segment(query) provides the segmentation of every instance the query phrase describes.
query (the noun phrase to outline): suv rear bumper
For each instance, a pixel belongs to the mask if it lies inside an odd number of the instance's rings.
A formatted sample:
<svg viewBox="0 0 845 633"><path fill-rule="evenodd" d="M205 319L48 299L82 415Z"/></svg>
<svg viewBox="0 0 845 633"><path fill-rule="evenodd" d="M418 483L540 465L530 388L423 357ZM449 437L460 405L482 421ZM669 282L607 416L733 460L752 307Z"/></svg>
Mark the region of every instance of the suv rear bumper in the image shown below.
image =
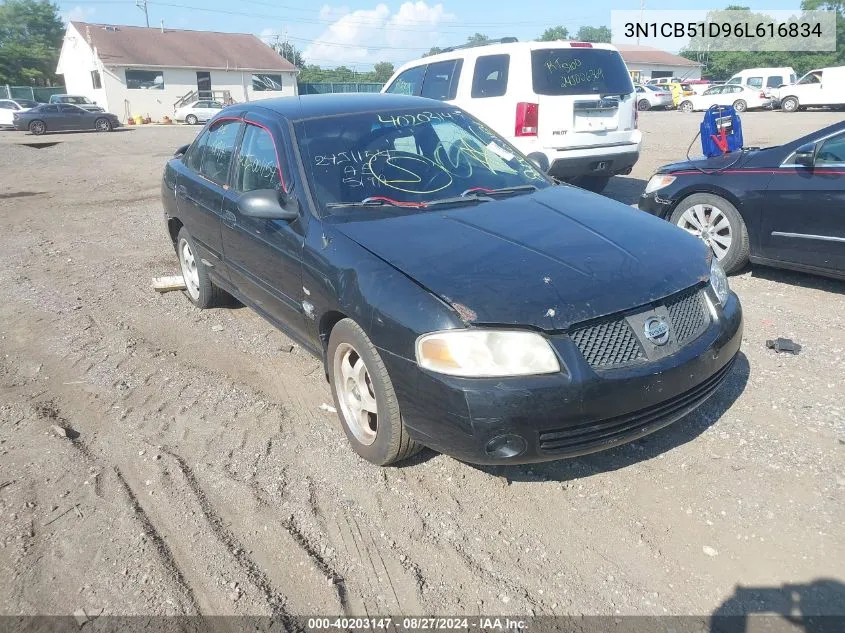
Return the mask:
<svg viewBox="0 0 845 633"><path fill-rule="evenodd" d="M631 145L634 149L620 153L602 154L594 154L586 156L554 158L550 163L548 172L550 176L559 180L569 180L582 176L609 177L614 175L630 173L633 167L639 159L639 146Z"/></svg>

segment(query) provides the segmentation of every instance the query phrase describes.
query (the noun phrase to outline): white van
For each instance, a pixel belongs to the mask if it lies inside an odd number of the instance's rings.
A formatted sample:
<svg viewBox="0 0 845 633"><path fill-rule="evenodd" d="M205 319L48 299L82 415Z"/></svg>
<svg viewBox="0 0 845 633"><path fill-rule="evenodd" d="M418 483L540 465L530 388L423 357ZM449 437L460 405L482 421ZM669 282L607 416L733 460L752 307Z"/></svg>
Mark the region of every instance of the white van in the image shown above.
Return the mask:
<svg viewBox="0 0 845 633"><path fill-rule="evenodd" d="M629 173L639 157L642 135L638 129L635 91L626 66L616 48L608 44L573 42L518 42L512 37L503 41L470 47L459 47L402 65L384 86L381 92L409 94L441 100L463 108L505 138L552 176L594 191L602 191L612 175Z"/></svg>
<svg viewBox="0 0 845 633"><path fill-rule="evenodd" d="M743 70L731 77L726 83L744 85L763 91L768 95L772 95L773 91L781 86L795 83L796 79L796 75L794 69L790 67L785 67L781 68L753 68Z"/></svg>
<svg viewBox="0 0 845 633"><path fill-rule="evenodd" d="M794 112L806 106L832 106L845 105L845 66L811 70L796 83L782 87L775 93L780 102L781 109L786 112Z"/></svg>

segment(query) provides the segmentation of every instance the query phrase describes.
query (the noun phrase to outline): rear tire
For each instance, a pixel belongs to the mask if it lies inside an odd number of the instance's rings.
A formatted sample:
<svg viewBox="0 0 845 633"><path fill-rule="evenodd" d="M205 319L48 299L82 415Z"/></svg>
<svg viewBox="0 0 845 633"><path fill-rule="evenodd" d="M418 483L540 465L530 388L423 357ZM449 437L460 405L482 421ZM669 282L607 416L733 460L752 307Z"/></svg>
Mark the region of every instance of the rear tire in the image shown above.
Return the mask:
<svg viewBox="0 0 845 633"><path fill-rule="evenodd" d="M740 113L746 111L747 109L747 103L743 100L741 99L734 102L733 105L735 111Z"/></svg>
<svg viewBox="0 0 845 633"><path fill-rule="evenodd" d="M596 193L601 193L607 186L610 180L610 176L583 176L577 178L572 181L573 184L583 189Z"/></svg>
<svg viewBox="0 0 845 633"><path fill-rule="evenodd" d="M688 113L693 112L693 105L691 101L684 101L679 104L678 109L683 112Z"/></svg>
<svg viewBox="0 0 845 633"><path fill-rule="evenodd" d="M797 97L787 97L781 101L781 110L785 112L795 112L799 110L799 103Z"/></svg>
<svg viewBox="0 0 845 633"><path fill-rule="evenodd" d="M44 122L40 120L31 121L28 127L31 134L36 135L43 135L46 131L46 126Z"/></svg>
<svg viewBox="0 0 845 633"><path fill-rule="evenodd" d="M382 467L407 458L421 450L422 445L411 439L402 420L398 402L392 383L379 353L360 326L351 319L345 318L338 322L331 331L327 352L330 385L338 414L348 439L356 453L369 462Z"/></svg>
<svg viewBox="0 0 845 633"><path fill-rule="evenodd" d="M198 256L194 241L186 229L182 226L177 236L175 246L186 287L185 294L194 305L201 309L205 309L224 305L228 297L227 293L214 285L208 274L208 269Z"/></svg>
<svg viewBox="0 0 845 633"><path fill-rule="evenodd" d="M198 119L195 115L191 114L190 114L185 117L185 122L190 125L195 125L198 123Z"/></svg>
<svg viewBox="0 0 845 633"><path fill-rule="evenodd" d="M669 221L705 241L720 262L726 273L731 274L740 271L748 262L750 246L747 228L740 214L734 205L722 197L712 194L699 193L688 196L679 203L672 214Z"/></svg>
<svg viewBox="0 0 845 633"><path fill-rule="evenodd" d="M652 107L651 106L650 102L646 99L642 99L637 103L638 110L642 111L646 111L650 109Z"/></svg>

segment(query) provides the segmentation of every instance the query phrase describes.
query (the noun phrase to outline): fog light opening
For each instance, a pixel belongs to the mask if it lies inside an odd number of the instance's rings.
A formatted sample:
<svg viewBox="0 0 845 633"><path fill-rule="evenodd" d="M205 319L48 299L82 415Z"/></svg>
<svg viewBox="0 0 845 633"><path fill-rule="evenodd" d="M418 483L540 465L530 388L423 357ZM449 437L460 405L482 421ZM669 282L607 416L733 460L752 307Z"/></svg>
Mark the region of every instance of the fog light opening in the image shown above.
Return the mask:
<svg viewBox="0 0 845 633"><path fill-rule="evenodd" d="M485 450L488 455L495 458L514 458L524 453L527 447L526 441L521 437L516 435L509 434L498 436L490 440L487 444Z"/></svg>

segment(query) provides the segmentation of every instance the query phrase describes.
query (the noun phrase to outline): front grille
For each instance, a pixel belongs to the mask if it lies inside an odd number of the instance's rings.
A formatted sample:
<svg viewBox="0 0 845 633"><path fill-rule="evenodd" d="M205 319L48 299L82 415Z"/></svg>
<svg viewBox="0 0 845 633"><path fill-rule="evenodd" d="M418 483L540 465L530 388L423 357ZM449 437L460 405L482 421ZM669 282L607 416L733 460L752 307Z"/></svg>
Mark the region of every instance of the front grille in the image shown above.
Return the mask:
<svg viewBox="0 0 845 633"><path fill-rule="evenodd" d="M692 288L672 297L665 304L670 316L671 323L677 344L683 344L695 338L705 330L709 322L707 309L703 301L703 293L697 288Z"/></svg>
<svg viewBox="0 0 845 633"><path fill-rule="evenodd" d="M570 337L578 347L588 364L595 368L605 368L623 365L645 358L641 347L624 318L607 322L576 330L570 333Z"/></svg>
<svg viewBox="0 0 845 633"><path fill-rule="evenodd" d="M727 376L736 358L736 356L712 376L692 389L671 399L635 412L603 420L583 423L556 430L543 431L539 435L539 444L542 451L559 453L582 454L600 450L610 444L617 444L633 440L663 427L695 409L717 389Z"/></svg>

